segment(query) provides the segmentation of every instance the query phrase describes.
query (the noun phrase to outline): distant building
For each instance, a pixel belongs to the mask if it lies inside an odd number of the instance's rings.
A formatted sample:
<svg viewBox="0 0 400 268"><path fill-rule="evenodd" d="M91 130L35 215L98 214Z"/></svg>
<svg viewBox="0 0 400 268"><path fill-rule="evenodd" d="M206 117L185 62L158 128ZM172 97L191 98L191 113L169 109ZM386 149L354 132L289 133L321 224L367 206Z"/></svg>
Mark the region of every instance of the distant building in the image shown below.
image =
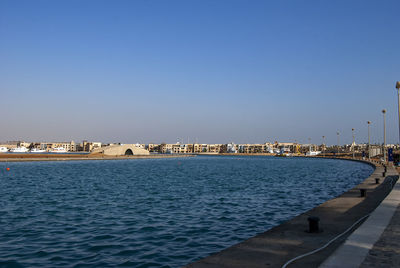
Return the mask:
<svg viewBox="0 0 400 268"><path fill-rule="evenodd" d="M163 143L159 145L152 144L148 144L145 148L149 150L150 152L154 152L178 154L189 154L196 153L194 154L207 153L215 153L226 152L226 144L196 144L198 143L192 144L182 144L178 142L178 143L173 144L169 144Z"/></svg>
<svg viewBox="0 0 400 268"><path fill-rule="evenodd" d="M31 143L29 142L22 142L24 141L18 143L18 147L26 147L27 148L31 146Z"/></svg>
<svg viewBox="0 0 400 268"><path fill-rule="evenodd" d="M237 153L238 151L235 144L234 143L230 143L228 144L227 145L227 153Z"/></svg>
<svg viewBox="0 0 400 268"><path fill-rule="evenodd" d="M69 142L44 142L40 143L40 147L39 147L36 145L35 144L35 148L40 148L40 149L49 151L55 148L63 148L67 151L69 152L73 152L77 151L78 147L76 143L73 141Z"/></svg>
<svg viewBox="0 0 400 268"><path fill-rule="evenodd" d="M156 144L147 144L145 148L150 152L160 152L160 146L162 145Z"/></svg>
<svg viewBox="0 0 400 268"><path fill-rule="evenodd" d="M102 143L100 142L89 142L86 140L84 140L81 145L79 151L90 152L94 150L102 147Z"/></svg>
<svg viewBox="0 0 400 268"><path fill-rule="evenodd" d="M253 153L271 153L271 149L272 151L274 147L275 146L270 143L266 143L262 144L241 144L237 145L237 151L240 153L252 154Z"/></svg>

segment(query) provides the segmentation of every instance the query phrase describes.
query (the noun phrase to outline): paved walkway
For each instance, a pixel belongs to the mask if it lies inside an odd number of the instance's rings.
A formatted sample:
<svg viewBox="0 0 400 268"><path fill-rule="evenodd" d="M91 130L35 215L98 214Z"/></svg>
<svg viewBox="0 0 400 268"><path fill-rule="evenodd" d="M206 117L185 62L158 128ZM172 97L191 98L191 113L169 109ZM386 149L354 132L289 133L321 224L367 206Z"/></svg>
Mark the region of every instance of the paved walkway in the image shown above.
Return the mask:
<svg viewBox="0 0 400 268"><path fill-rule="evenodd" d="M367 220L355 231L348 237L344 244L337 249L333 254L322 263L320 267L325 268L334 268L361 267L365 268L376 267L400 267L400 179L394 186L393 190L371 214ZM388 168L387 176L394 179L398 174L394 168Z"/></svg>
<svg viewBox="0 0 400 268"><path fill-rule="evenodd" d="M395 213L392 218L389 224L381 236L379 240L375 243L373 247L369 252L366 258L360 267L364 268L381 267L400 267L400 206L398 206Z"/></svg>

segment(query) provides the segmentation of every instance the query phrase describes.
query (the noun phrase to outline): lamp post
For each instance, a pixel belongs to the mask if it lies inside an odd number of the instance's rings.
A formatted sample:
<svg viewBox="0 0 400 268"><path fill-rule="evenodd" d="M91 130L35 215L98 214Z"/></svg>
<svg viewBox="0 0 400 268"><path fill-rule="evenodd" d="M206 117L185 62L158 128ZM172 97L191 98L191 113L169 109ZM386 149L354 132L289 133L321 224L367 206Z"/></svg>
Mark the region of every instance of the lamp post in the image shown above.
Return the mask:
<svg viewBox="0 0 400 268"><path fill-rule="evenodd" d="M309 154L311 157L311 150L312 152L311 145L311 138L308 138L309 144Z"/></svg>
<svg viewBox="0 0 400 268"><path fill-rule="evenodd" d="M369 121L367 121L368 127L368 157L369 161L371 160L370 155L370 126L371 122Z"/></svg>
<svg viewBox="0 0 400 268"><path fill-rule="evenodd" d="M353 153L353 160L355 157L355 139L354 132L354 128L352 128L352 135L353 141L352 145L353 149L352 147L353 151L352 149Z"/></svg>
<svg viewBox="0 0 400 268"><path fill-rule="evenodd" d="M384 161L386 164L386 115L385 117L386 113L386 111L384 108L382 111L383 115L384 125L384 138L383 151Z"/></svg>
<svg viewBox="0 0 400 268"><path fill-rule="evenodd" d="M400 89L400 81L397 81L396 84L397 93L398 97L398 106L399 122L399 146L400 144L400 91L399 93Z"/></svg>
<svg viewBox="0 0 400 268"><path fill-rule="evenodd" d="M324 158L325 156L325 136L322 136L323 142L323 148L322 146L323 153Z"/></svg>
<svg viewBox="0 0 400 268"><path fill-rule="evenodd" d="M339 146L340 142L339 137L340 133L338 131L337 133L337 158L339 155Z"/></svg>

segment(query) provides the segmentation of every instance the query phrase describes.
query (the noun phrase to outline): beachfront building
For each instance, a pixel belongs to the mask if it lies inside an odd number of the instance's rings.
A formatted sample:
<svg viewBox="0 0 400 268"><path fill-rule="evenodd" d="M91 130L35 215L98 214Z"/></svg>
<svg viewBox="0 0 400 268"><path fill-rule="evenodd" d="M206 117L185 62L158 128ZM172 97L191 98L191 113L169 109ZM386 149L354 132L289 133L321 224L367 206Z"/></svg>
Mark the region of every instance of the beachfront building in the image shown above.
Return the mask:
<svg viewBox="0 0 400 268"><path fill-rule="evenodd" d="M8 150L18 147L23 147L21 146L28 148L30 145L31 144L23 141L6 141L8 142L0 143L0 147L3 147L8 149Z"/></svg>
<svg viewBox="0 0 400 268"><path fill-rule="evenodd" d="M17 147L17 146L16 144L2 143L1 145L0 143L0 147L7 148L7 150L9 150Z"/></svg>
<svg viewBox="0 0 400 268"><path fill-rule="evenodd" d="M399 145L397 144L386 144L387 149L388 148L391 148L395 150L399 149Z"/></svg>
<svg viewBox="0 0 400 268"><path fill-rule="evenodd" d="M24 141L18 143L18 147L24 147L28 148L32 145L31 144L30 142L22 142Z"/></svg>
<svg viewBox="0 0 400 268"><path fill-rule="evenodd" d="M299 153L300 149L300 148L299 144L291 142L279 142L276 147L281 151L279 152L288 153Z"/></svg>
<svg viewBox="0 0 400 268"><path fill-rule="evenodd" d="M383 154L382 147L378 145L371 145L371 147L369 151L370 151L370 156L373 157Z"/></svg>
<svg viewBox="0 0 400 268"><path fill-rule="evenodd" d="M277 142L271 143L267 142L262 144L236 144L232 143L224 144L201 144L197 143L191 144L182 144L179 142L172 144L163 143L161 144L148 144L143 147L150 152L156 152L166 154L207 154L230 153L256 154L275 153L283 152L286 153L297 153L301 152L301 145L297 143L289 142L283 142L279 143ZM307 145L307 151L308 151L310 145ZM305 153L306 152L306 148L303 148Z"/></svg>
<svg viewBox="0 0 400 268"><path fill-rule="evenodd" d="M76 143L73 141L69 142L44 142L40 143L40 146L36 146L35 148L40 148L40 149L48 151L52 150L56 148L63 148L68 152L73 152L77 151L78 147Z"/></svg>
<svg viewBox="0 0 400 268"><path fill-rule="evenodd" d="M311 151L316 151L316 148L318 148L318 146L314 144L301 144L299 151L299 153L304 154L305 154Z"/></svg>
<svg viewBox="0 0 400 268"><path fill-rule="evenodd" d="M220 153L221 149L223 146L223 144L208 144L207 149L207 153Z"/></svg>
<svg viewBox="0 0 400 268"><path fill-rule="evenodd" d="M39 142L34 142L28 147L31 149L41 149L41 143Z"/></svg>
<svg viewBox="0 0 400 268"><path fill-rule="evenodd" d="M189 144L181 144L177 143L172 146L172 153L179 154L193 153L192 152L192 145L189 146Z"/></svg>
<svg viewBox="0 0 400 268"><path fill-rule="evenodd" d="M197 143L191 144L182 144L178 142L174 144L168 144L164 143L160 144L149 144L144 147L151 152L157 152L167 154L169 153L174 154L202 154L235 153L244 153L248 154L261 153L270 153L274 152L274 149L279 152L282 148L286 152L292 152L296 151L296 143L280 143L273 144L269 143L259 144L236 144L232 143L224 144L201 144Z"/></svg>
<svg viewBox="0 0 400 268"><path fill-rule="evenodd" d="M366 144L358 144L354 142L355 143L347 144L342 146L344 151L347 152L353 152L353 151L357 152L361 152L367 149L368 145Z"/></svg>
<svg viewBox="0 0 400 268"><path fill-rule="evenodd" d="M160 152L160 146L162 145L158 144L149 144L144 147L150 152Z"/></svg>
<svg viewBox="0 0 400 268"><path fill-rule="evenodd" d="M163 143L159 145L152 144L148 144L145 148L146 148L151 152L157 152L167 154L169 153L174 154L191 154L196 153L194 154L208 153L215 154L223 152L226 152L226 144L196 144L198 143L192 144L182 144L178 142L178 143L173 144L169 144Z"/></svg>
<svg viewBox="0 0 400 268"><path fill-rule="evenodd" d="M233 142L226 145L226 153L238 153L238 151L236 146Z"/></svg>
<svg viewBox="0 0 400 268"><path fill-rule="evenodd" d="M56 148L64 148L66 152L71 152L84 151L89 152L95 149L103 147L101 142L92 142L84 141L79 144L73 141L67 142L36 142L14 141L9 141L11 142L6 142L3 146L9 149L20 147L25 147L31 149L39 149L43 150L50 151ZM143 144L139 146L144 146Z"/></svg>
<svg viewBox="0 0 400 268"><path fill-rule="evenodd" d="M172 148L174 144L161 144L161 151L159 152L164 153L169 153L169 154L173 153L173 152Z"/></svg>
<svg viewBox="0 0 400 268"><path fill-rule="evenodd" d="M271 153L276 146L270 143L265 143L263 144L238 144L236 148L239 153L251 154L258 153Z"/></svg>
<svg viewBox="0 0 400 268"><path fill-rule="evenodd" d="M159 151L160 153L169 154L175 154L184 153L188 153L188 147L184 144L180 144L179 142L175 144L167 144L163 143L159 145Z"/></svg>
<svg viewBox="0 0 400 268"><path fill-rule="evenodd" d="M78 152L79 151L90 152L94 150L102 147L102 143L100 142L89 142L86 140L84 140L79 146Z"/></svg>
<svg viewBox="0 0 400 268"><path fill-rule="evenodd" d="M196 153L203 153L207 152L208 148L207 149L208 145L206 144L197 144L197 143L193 145L193 152Z"/></svg>

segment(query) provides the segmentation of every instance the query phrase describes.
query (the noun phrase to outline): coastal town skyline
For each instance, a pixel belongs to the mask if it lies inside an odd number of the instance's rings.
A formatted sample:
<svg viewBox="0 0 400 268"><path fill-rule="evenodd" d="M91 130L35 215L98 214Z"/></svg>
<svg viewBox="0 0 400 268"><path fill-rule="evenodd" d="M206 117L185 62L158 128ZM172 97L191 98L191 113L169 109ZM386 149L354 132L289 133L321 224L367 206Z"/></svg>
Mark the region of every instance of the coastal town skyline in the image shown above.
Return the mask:
<svg viewBox="0 0 400 268"><path fill-rule="evenodd" d="M399 78L398 58L400 58L397 11L400 7L397 1L378 3L373 1L297 2L275 3L260 1L202 1L187 3L180 1L159 2L120 1L114 4L108 1L60 2L0 1L0 55L1 127L0 140L64 141L85 139L104 142L143 143L175 143L180 139L205 143L263 143L267 141L293 142L321 144L324 135L328 144L336 144L338 130L341 144L351 144L353 127L357 143L367 143L367 121L371 121L371 143L383 143L383 120L381 110L387 109L387 143L398 143L398 122L395 83Z"/></svg>
<svg viewBox="0 0 400 268"><path fill-rule="evenodd" d="M307 142L302 142L299 140L290 141L280 140L265 140L264 142L254 143L248 143L250 142L242 143L238 143L234 141L228 141L217 143L208 143L202 142L197 139L192 140L189 138L186 139L182 138L177 138L175 142L148 142L136 141L122 142L118 140L109 141L91 140L86 139L78 140L69 139L65 140L59 140L53 139L45 140L41 139L35 140L30 139L20 140L0 140L0 145L9 145L29 147L34 145L47 144L67 144L92 143L103 145L108 144L127 144L154 145L169 144L174 145L179 144L183 145L196 144L217 144L221 145L234 144L239 145L244 144L249 145L272 144L281 144L316 145L320 146L323 145L331 147L342 146L348 146L352 144L352 141L347 143L340 141L340 135L336 143L330 144L326 142L326 137L322 136L320 141L314 141L310 138L308 138ZM376 146L382 146L383 144L379 142L373 142L371 138L370 144ZM369 142L359 142L354 139L354 144L359 145L365 145ZM391 146L400 146L399 143L393 142L395 143L386 143L386 145Z"/></svg>

